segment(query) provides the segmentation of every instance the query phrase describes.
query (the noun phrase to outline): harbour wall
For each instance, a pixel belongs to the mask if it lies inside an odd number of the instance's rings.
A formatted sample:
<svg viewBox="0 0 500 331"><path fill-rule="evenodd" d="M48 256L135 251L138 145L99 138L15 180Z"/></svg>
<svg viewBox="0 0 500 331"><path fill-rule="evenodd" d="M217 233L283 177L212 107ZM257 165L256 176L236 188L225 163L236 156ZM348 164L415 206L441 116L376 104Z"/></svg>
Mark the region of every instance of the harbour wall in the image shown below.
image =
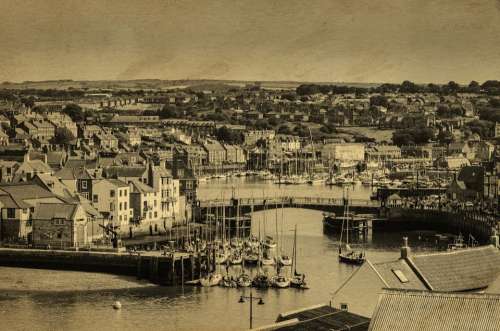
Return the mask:
<svg viewBox="0 0 500 331"><path fill-rule="evenodd" d="M25 249L0 248L0 266L7 266L43 269L68 270L94 272L100 272L121 275L134 276L140 279L146 279L155 284L164 285L179 285L186 281L198 279L215 269L215 257L204 253L189 254L185 253L176 253L170 256L154 255L145 255L124 253L77 251Z"/></svg>

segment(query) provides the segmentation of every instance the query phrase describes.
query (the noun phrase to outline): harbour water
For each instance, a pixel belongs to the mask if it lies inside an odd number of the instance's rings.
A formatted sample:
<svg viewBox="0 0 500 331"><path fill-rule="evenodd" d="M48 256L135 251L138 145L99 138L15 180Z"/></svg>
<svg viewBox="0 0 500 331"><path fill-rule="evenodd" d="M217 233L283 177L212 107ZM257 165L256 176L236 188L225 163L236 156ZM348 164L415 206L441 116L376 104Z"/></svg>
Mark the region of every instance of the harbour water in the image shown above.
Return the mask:
<svg viewBox="0 0 500 331"><path fill-rule="evenodd" d="M250 289L202 288L185 286L176 288L154 286L139 282L132 278L101 274L82 273L67 271L34 270L0 267L0 330L203 330L240 330L248 328L249 303L237 303L241 294L249 295ZM306 273L310 290L285 289L253 290L253 294L263 298L265 305L254 305L254 327L273 322L279 313L318 303L328 303L335 291L357 267L337 263L337 237L323 233L321 212L299 209L283 209L283 242L286 249L291 253L293 238L292 228L297 224L298 234L298 271ZM234 195L242 197L280 195L316 196L337 198L342 196L342 188L334 187L302 185L281 187L244 178L204 182L199 189L199 198L230 198L234 187ZM434 250L433 233L374 233L367 244L367 258L374 262L397 258L402 235L409 235L412 247L417 251ZM358 186L349 195L354 198L368 198L371 192L369 188ZM272 222L268 230L274 229L276 210L268 210L265 219ZM253 232L257 229L258 220L264 220L264 211L253 215ZM116 299L122 303L122 310L113 310L112 305ZM352 299L363 303L363 293ZM281 227L281 209L277 215ZM229 272L238 273L236 267Z"/></svg>

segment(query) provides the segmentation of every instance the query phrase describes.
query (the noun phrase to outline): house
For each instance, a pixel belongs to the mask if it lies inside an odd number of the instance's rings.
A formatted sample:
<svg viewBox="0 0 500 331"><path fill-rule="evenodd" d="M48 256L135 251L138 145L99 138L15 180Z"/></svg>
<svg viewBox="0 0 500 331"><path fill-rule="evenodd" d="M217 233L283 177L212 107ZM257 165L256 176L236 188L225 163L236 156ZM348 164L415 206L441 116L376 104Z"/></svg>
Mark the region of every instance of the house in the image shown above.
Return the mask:
<svg viewBox="0 0 500 331"><path fill-rule="evenodd" d="M500 326L500 295L496 294L439 292L416 290L385 289L381 294L371 320L368 330L373 331L403 331L440 330L472 330L491 331L498 330Z"/></svg>
<svg viewBox="0 0 500 331"><path fill-rule="evenodd" d="M118 179L94 179L92 183L92 202L94 207L108 219L114 226L119 228L119 232L124 233L128 233L129 229L129 219L133 216L133 212L130 208L129 201L129 195L130 189L128 184Z"/></svg>
<svg viewBox="0 0 500 331"><path fill-rule="evenodd" d="M469 160L473 160L475 157L474 151L469 145L467 142L455 142L448 145L448 154L451 156L463 156Z"/></svg>
<svg viewBox="0 0 500 331"><path fill-rule="evenodd" d="M53 175L60 180L72 193L76 192L84 197L85 199L90 200L92 197L92 181L93 177L89 171L83 167L72 168L66 167L60 170Z"/></svg>
<svg viewBox="0 0 500 331"><path fill-rule="evenodd" d="M116 150L118 147L118 139L112 134L111 133L102 131L94 136L94 144L100 148L106 150Z"/></svg>
<svg viewBox="0 0 500 331"><path fill-rule="evenodd" d="M31 216L37 209L40 203L57 203L64 202L64 200L48 190L34 183L18 183L16 184L8 184L0 185L0 240L7 241L27 241L31 231L31 224L30 222Z"/></svg>
<svg viewBox="0 0 500 331"><path fill-rule="evenodd" d="M14 175L19 167L19 163L17 161L13 161L5 160L1 159L3 160L0 160L0 182L12 182Z"/></svg>
<svg viewBox="0 0 500 331"><path fill-rule="evenodd" d="M401 150L398 146L392 145L377 145L371 148L365 150L366 161L383 161L397 159L401 158Z"/></svg>
<svg viewBox="0 0 500 331"><path fill-rule="evenodd" d="M134 179L129 181L130 191L130 207L132 211L132 220L135 225L143 229L148 227L151 235L158 232L158 227L161 215L159 211L161 207L160 194L152 187L136 179ZM154 231L152 230L154 225Z"/></svg>
<svg viewBox="0 0 500 331"><path fill-rule="evenodd" d="M62 248L81 247L88 244L87 225L87 215L83 207L79 204L63 203L40 203L32 218L32 242L34 247L43 247Z"/></svg>
<svg viewBox="0 0 500 331"><path fill-rule="evenodd" d="M479 166L466 166L461 168L456 178L454 178L447 189L447 194L448 198L455 200L462 201L473 201L483 196L484 192L485 172L483 167Z"/></svg>
<svg viewBox="0 0 500 331"><path fill-rule="evenodd" d="M439 168L451 170L458 170L464 167L469 166L470 166L470 161L466 158L463 156L446 156L438 158L435 162L436 166Z"/></svg>
<svg viewBox="0 0 500 331"><path fill-rule="evenodd" d="M484 246L461 250L416 255L412 255L405 239L401 252L400 258L393 261L374 263L368 260L349 277L347 281L340 285L334 294L332 303L335 307L343 303L349 304L349 310L365 316L371 316L378 302L378 295L382 289L386 288L457 292L480 291L487 289L489 285L497 279L500 274L500 252L495 246ZM363 302L357 302L352 299L359 292L365 293Z"/></svg>
<svg viewBox="0 0 500 331"><path fill-rule="evenodd" d="M365 148L364 144L350 143L345 143L343 144L326 144L322 146L321 153L323 162L327 163L330 161L351 162L355 161L356 162L363 161L365 157Z"/></svg>
<svg viewBox="0 0 500 331"><path fill-rule="evenodd" d="M9 144L9 136L4 130L0 128L0 146L8 146Z"/></svg>
<svg viewBox="0 0 500 331"><path fill-rule="evenodd" d="M36 159L31 161L29 150L24 156L23 162L19 166L16 171L14 176L13 181L26 181L31 179L36 174L52 174L53 172L49 165L43 161Z"/></svg>
<svg viewBox="0 0 500 331"><path fill-rule="evenodd" d="M208 164L211 165L221 165L225 162L226 158L226 151L224 148L218 141L209 139L203 144L203 146L207 153L208 160Z"/></svg>
<svg viewBox="0 0 500 331"><path fill-rule="evenodd" d="M276 330L288 331L301 330L340 330L367 331L370 323L370 319L359 315L348 312L346 309L338 309L325 304L321 304L306 308L280 313L275 323L268 325L259 327L251 330L267 331Z"/></svg>

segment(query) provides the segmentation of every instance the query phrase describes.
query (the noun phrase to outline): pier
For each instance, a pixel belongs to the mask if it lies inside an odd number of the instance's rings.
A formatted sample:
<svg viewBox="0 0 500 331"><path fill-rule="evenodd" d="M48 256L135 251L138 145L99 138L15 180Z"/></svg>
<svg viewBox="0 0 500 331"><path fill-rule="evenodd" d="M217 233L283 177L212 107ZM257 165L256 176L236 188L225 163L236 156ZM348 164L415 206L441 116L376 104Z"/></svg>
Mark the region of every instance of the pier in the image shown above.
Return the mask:
<svg viewBox="0 0 500 331"><path fill-rule="evenodd" d="M69 270L93 272L100 272L121 275L134 276L140 279L146 279L155 284L162 285L179 285L187 281L199 279L215 269L215 257L204 252L196 253L186 253L178 252L171 254L163 255L158 251L152 252L130 253L110 252L80 251L0 248L0 266L7 266L63 270Z"/></svg>

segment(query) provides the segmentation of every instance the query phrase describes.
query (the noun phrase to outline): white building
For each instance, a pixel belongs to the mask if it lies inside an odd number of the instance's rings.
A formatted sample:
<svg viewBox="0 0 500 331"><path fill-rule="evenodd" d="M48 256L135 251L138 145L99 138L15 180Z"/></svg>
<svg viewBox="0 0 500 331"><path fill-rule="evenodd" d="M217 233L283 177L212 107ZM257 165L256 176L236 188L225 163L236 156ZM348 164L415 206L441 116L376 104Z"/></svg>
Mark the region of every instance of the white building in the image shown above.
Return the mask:
<svg viewBox="0 0 500 331"><path fill-rule="evenodd" d="M108 217L111 223L115 226L120 226L119 231L123 233L128 231L129 225L129 221L133 214L130 205L129 198L130 187L125 183L116 179L98 179L93 181L92 188L92 203L95 208L104 215Z"/></svg>

